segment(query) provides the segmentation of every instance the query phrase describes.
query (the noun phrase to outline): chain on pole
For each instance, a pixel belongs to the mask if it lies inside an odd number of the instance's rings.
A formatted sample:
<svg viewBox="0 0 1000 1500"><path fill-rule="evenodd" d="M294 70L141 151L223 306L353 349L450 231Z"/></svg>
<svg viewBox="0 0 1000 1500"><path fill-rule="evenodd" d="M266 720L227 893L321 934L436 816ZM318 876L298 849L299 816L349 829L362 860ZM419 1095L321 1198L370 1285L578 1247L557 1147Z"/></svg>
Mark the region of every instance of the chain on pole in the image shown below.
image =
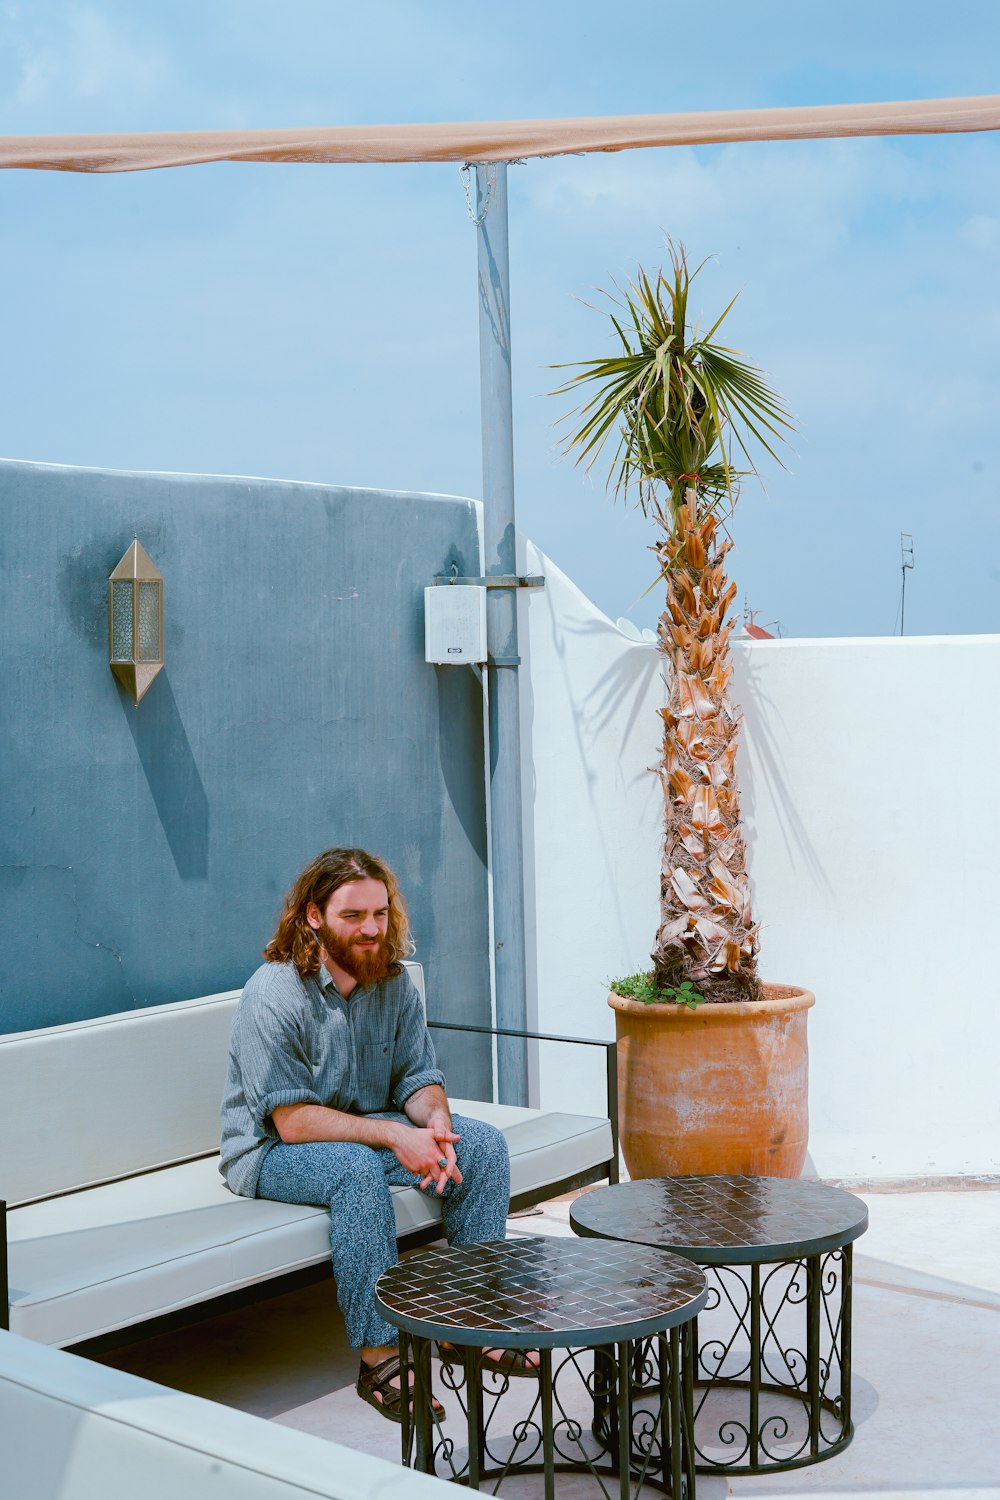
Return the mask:
<svg viewBox="0 0 1000 1500"><path fill-rule="evenodd" d="M466 162L459 167L469 218L475 227L479 227L485 222L492 199L496 176L497 162L487 162L486 187L481 208L478 215L474 206L469 174L474 170L477 164Z"/></svg>
<svg viewBox="0 0 1000 1500"><path fill-rule="evenodd" d="M478 228L485 222L493 197L498 161L490 161L482 163L468 162L461 165L459 169L469 217L474 226ZM477 215L474 205L469 174L482 164L487 170L487 181L481 210ZM526 164L526 158L503 159L503 164L507 167Z"/></svg>

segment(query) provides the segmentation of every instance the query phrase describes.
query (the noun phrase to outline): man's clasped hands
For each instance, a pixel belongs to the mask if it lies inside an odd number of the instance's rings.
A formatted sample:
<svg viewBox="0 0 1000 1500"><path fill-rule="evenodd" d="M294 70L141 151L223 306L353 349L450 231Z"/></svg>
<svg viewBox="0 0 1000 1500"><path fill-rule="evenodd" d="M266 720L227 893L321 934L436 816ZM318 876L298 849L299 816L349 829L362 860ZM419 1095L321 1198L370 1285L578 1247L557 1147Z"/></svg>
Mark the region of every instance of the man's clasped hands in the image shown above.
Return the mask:
<svg viewBox="0 0 1000 1500"><path fill-rule="evenodd" d="M432 1183L440 1196L450 1179L459 1185L462 1181L462 1175L457 1163L454 1145L461 1137L451 1129L452 1123L445 1110L434 1110L424 1126L399 1124L393 1135L391 1149L402 1166L420 1177L419 1187L426 1190Z"/></svg>

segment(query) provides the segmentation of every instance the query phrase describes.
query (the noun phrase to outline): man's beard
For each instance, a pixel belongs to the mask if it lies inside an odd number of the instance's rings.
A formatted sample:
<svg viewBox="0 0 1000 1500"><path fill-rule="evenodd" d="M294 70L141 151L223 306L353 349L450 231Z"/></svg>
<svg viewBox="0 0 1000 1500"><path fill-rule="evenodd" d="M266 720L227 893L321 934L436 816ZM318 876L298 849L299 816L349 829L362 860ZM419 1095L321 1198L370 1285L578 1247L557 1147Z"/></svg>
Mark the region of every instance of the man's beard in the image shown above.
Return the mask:
<svg viewBox="0 0 1000 1500"><path fill-rule="evenodd" d="M392 967L386 936L378 937L376 946L369 948L358 947L355 940L345 941L338 937L325 923L317 929L317 936L328 957L362 986L372 985L387 978Z"/></svg>

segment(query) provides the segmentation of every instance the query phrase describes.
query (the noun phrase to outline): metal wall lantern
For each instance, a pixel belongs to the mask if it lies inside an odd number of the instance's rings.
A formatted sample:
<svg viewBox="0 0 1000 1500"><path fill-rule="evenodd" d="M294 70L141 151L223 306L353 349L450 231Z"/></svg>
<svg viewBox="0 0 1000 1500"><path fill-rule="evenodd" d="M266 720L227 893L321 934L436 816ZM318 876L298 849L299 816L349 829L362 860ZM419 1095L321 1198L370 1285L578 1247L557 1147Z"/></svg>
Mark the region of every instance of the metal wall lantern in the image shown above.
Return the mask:
<svg viewBox="0 0 1000 1500"><path fill-rule="evenodd" d="M136 537L110 576L108 590L109 666L121 686L139 703L163 665L163 584L162 577Z"/></svg>

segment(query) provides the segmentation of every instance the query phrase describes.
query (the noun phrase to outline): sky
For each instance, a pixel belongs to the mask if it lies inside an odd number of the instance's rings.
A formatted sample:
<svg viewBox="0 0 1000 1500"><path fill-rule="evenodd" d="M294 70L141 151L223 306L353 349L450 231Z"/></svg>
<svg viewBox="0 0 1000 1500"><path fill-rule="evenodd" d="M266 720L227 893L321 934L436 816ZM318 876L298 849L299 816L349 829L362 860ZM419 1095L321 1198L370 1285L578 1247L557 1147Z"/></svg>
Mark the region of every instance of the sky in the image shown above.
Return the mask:
<svg viewBox="0 0 1000 1500"><path fill-rule="evenodd" d="M985 134L673 148L533 161L509 168L511 296L518 525L609 615L652 627L660 607L648 522L606 494L606 464L586 474L561 452L557 365L609 352L613 336L598 293L664 261L667 235L705 265L692 297L692 313L712 321L736 293L729 340L765 370L797 419L786 468L761 463L764 487L746 482L731 527L741 606L782 636L888 635L900 631L900 532L912 534L914 565L906 582L906 634L1000 632L1000 134ZM481 497L475 238L456 165L213 165L103 176L21 171L0 172L0 457L117 468L243 474ZM335 0L175 0L169 5L0 0L0 135L581 116L978 95L997 91L1000 7L980 0L717 0L710 8L637 0L620 12L594 0L348 4Z"/></svg>

